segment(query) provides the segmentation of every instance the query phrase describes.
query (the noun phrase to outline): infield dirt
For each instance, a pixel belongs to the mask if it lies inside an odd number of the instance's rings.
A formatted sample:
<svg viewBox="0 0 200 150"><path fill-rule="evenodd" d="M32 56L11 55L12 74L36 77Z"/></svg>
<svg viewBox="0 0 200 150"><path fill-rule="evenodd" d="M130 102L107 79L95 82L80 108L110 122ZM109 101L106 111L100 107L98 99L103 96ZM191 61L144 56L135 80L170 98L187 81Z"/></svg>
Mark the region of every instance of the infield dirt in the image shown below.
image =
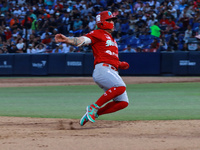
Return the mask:
<svg viewBox="0 0 200 150"><path fill-rule="evenodd" d="M175 150L200 150L200 120L181 120L159 121L112 121L98 120L94 123L87 123L84 127L80 127L79 120L65 119L28 118L12 117L0 117L0 150L56 150L54 149L63 150L94 150L92 149L101 150ZM0 79L0 87L36 86L72 85L89 84L95 84L91 77L83 77L85 78L77 77L62 77L58 78L20 78ZM200 77L123 77L126 84L143 83L153 83L176 82L200 82Z"/></svg>

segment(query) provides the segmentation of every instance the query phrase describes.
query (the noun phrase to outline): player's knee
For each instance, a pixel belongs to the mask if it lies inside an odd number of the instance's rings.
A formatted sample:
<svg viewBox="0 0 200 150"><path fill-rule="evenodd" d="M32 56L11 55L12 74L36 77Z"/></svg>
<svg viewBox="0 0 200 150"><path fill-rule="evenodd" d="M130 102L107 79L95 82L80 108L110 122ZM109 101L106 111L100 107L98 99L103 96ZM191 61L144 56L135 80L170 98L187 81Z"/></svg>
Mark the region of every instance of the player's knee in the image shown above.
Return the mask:
<svg viewBox="0 0 200 150"><path fill-rule="evenodd" d="M123 102L123 106L124 108L128 107L129 103L124 101Z"/></svg>
<svg viewBox="0 0 200 150"><path fill-rule="evenodd" d="M124 86L119 86L121 87L117 87L118 93L119 95L123 94L126 90L126 87Z"/></svg>
<svg viewBox="0 0 200 150"><path fill-rule="evenodd" d="M125 86L121 86L119 87L113 87L106 91L106 92L110 93L113 92L114 93L114 97L116 97L122 94L126 91L126 87Z"/></svg>

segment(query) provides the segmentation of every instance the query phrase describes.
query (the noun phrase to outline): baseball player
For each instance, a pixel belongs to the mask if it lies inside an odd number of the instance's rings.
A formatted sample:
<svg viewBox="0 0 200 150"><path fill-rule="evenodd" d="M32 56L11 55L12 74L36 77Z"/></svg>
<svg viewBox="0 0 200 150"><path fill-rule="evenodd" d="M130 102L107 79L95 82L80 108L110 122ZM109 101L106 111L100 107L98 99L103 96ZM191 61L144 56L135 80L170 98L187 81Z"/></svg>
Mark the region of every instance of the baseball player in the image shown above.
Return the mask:
<svg viewBox="0 0 200 150"><path fill-rule="evenodd" d="M93 79L99 87L103 89L105 92L96 102L86 107L86 112L83 116L80 121L80 125L82 126L89 121L95 122L95 119L102 115L118 111L127 107L129 102L128 97L126 91L126 86L124 82L118 73L118 69L128 69L130 65L126 62L119 61L118 54L118 48L117 44L115 40L111 34L114 30L114 20L117 18L109 11L103 11L96 16L96 22L98 29L92 31L82 36L78 37L67 37L61 34L55 35L56 42L64 42L68 44L76 46L91 45L92 47L94 59L94 64Z"/></svg>

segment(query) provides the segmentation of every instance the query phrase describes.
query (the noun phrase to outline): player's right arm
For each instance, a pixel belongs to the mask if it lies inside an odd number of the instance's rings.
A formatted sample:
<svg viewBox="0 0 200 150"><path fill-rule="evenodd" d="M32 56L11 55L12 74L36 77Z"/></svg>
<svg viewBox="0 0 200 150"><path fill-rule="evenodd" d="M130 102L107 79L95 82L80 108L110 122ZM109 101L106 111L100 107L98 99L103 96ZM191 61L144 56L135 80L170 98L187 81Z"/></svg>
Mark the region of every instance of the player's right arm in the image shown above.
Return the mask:
<svg viewBox="0 0 200 150"><path fill-rule="evenodd" d="M74 46L78 46L76 47L87 45L91 43L91 39L85 36L75 37L66 37L65 35L61 34L56 34L55 37L55 41L58 42L63 42Z"/></svg>

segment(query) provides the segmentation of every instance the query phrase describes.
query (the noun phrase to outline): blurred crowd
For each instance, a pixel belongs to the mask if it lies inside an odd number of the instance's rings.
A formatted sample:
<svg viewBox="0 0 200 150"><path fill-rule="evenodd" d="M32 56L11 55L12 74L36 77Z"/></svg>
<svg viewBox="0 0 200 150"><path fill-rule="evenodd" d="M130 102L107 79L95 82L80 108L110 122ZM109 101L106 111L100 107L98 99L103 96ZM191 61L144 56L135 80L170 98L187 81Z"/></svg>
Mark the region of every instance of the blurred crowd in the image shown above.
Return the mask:
<svg viewBox="0 0 200 150"><path fill-rule="evenodd" d="M81 52L91 52L90 46L78 47L71 46L64 43L56 43L54 37L56 33L61 33L67 36L80 36L93 30L96 28L95 16L100 12L106 10L110 10L118 18L115 23L115 28L113 35L119 46L119 51L124 52L149 52L172 51L196 51L200 50L199 41L195 36L200 34L200 0L128 0L67 0L1 0L0 9L0 53L58 53Z"/></svg>

